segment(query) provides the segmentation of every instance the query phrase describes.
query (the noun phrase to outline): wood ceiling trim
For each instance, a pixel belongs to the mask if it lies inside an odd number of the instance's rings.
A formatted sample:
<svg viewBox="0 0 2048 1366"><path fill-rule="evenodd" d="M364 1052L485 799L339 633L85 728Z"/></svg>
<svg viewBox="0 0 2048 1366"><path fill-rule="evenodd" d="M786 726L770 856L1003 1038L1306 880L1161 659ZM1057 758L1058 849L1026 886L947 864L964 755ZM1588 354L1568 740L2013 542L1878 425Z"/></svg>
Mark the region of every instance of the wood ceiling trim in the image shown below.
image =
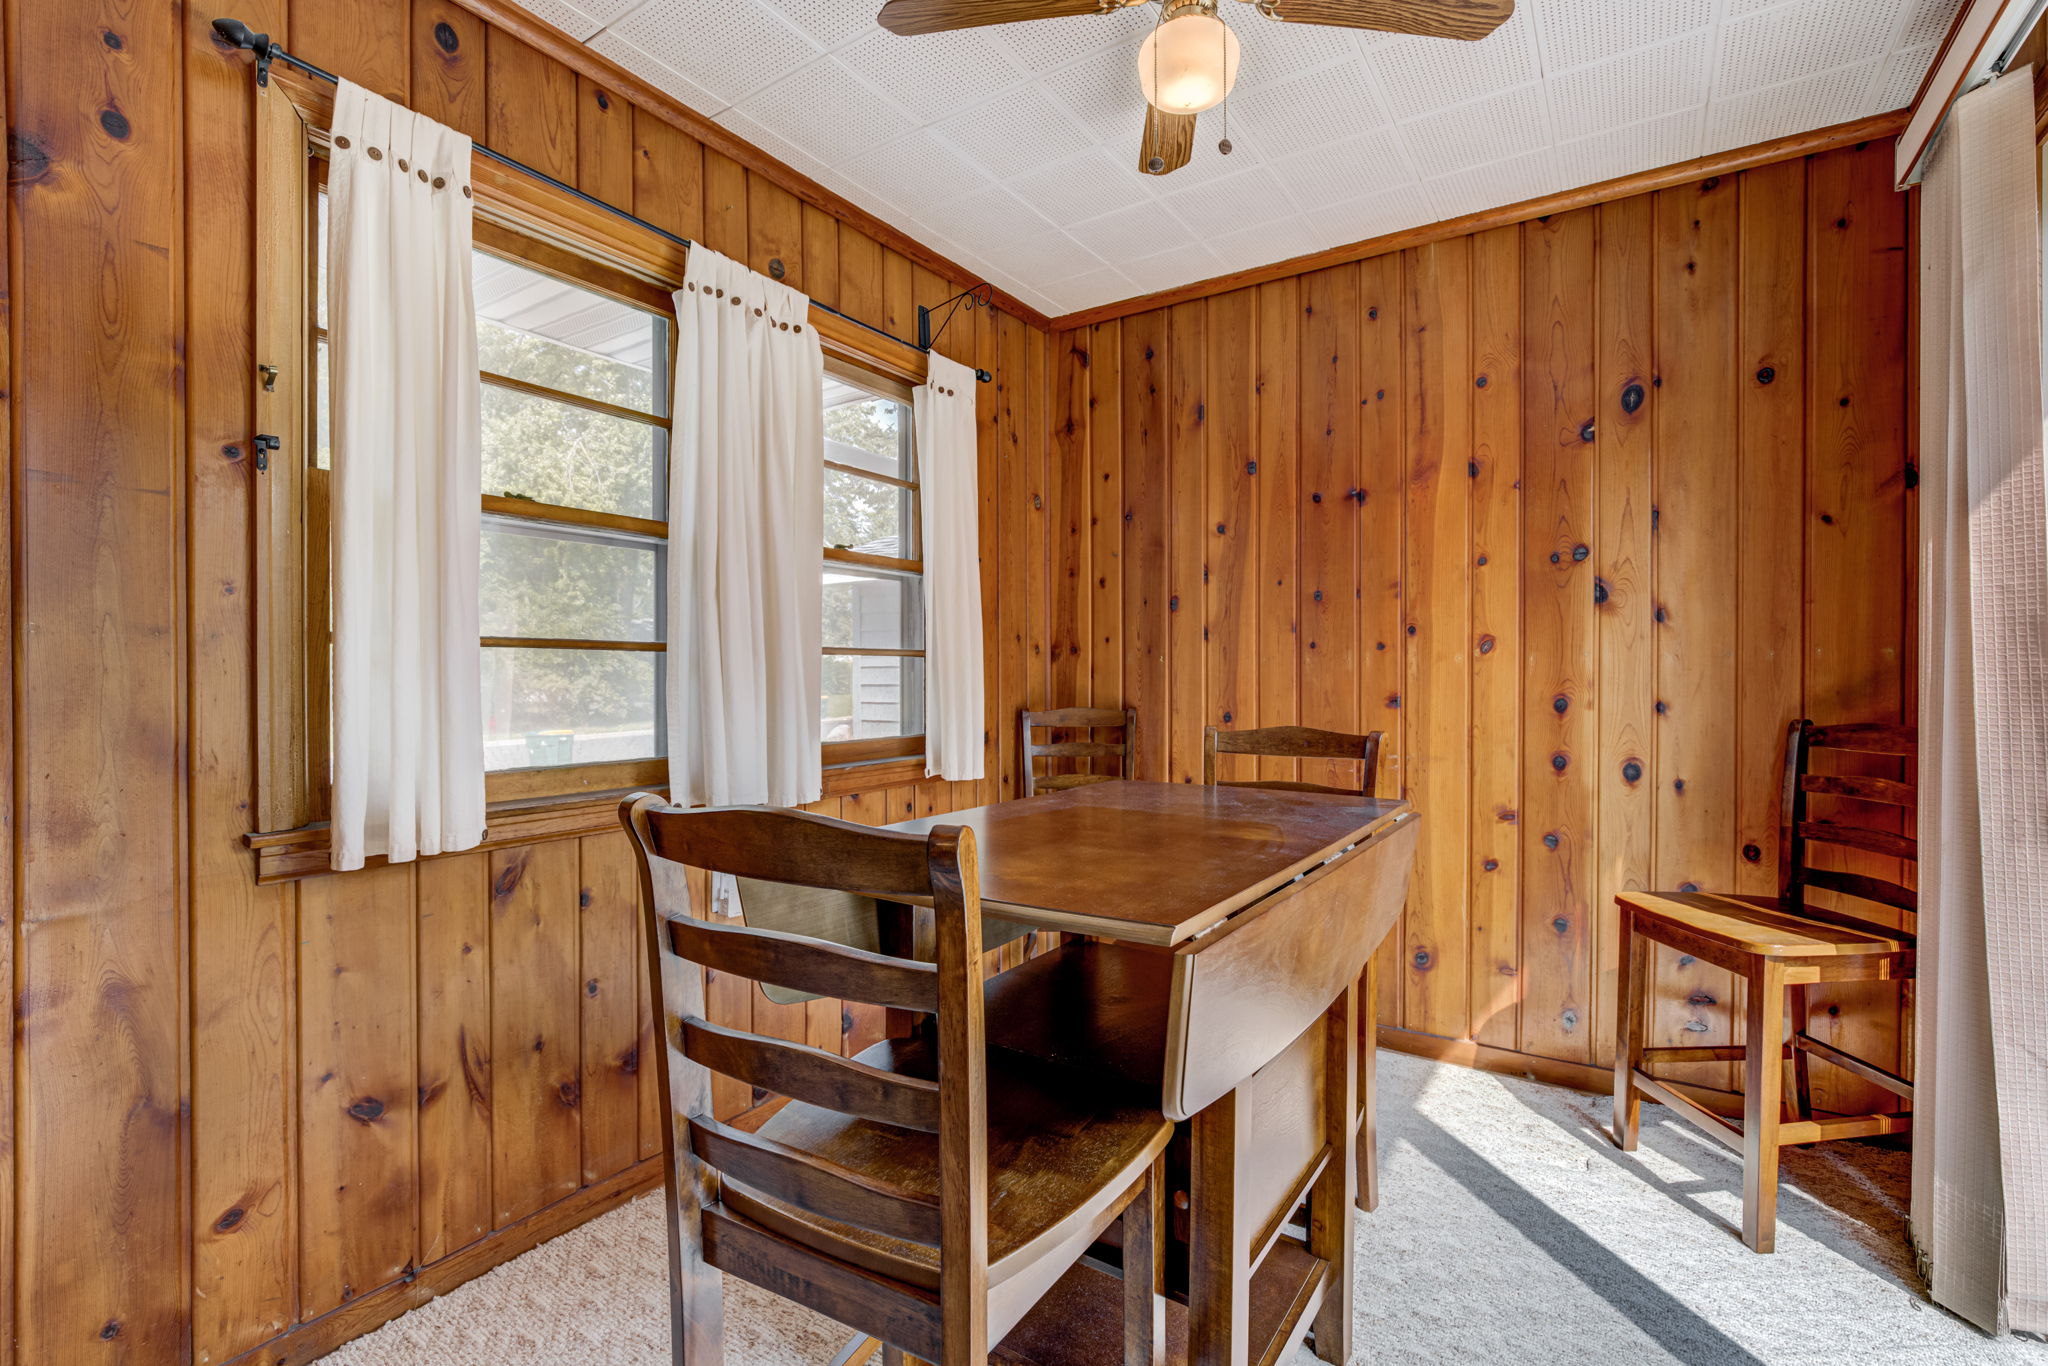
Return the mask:
<svg viewBox="0 0 2048 1366"><path fill-rule="evenodd" d="M1051 322L1056 331L1076 329L1408 248L1429 244L1781 161L1897 136L1906 126L1909 110L1902 109L1705 156L1590 185L1417 227L1056 317Z"/></svg>
<svg viewBox="0 0 2048 1366"><path fill-rule="evenodd" d="M507 0L453 0L503 32L552 57L685 132L709 150L714 151L941 276L964 287L982 282L982 277L946 257L897 228L790 167L620 65ZM1045 331L1052 325L1048 316L993 285L996 308Z"/></svg>

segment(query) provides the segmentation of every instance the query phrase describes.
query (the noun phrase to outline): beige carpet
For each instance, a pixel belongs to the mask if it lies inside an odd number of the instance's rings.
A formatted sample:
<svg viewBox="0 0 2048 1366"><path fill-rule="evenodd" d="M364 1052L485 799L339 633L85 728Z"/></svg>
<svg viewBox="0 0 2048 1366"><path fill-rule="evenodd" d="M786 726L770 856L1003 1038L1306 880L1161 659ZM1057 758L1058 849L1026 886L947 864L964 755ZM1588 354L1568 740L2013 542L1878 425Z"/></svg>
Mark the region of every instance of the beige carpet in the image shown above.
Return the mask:
<svg viewBox="0 0 2048 1366"><path fill-rule="evenodd" d="M1641 1152L1624 1156L1606 1138L1607 1100L1382 1052L1383 1208L1360 1221L1357 1318L1360 1365L1523 1362L1600 1366L1836 1366L1853 1361L1919 1366L2048 1365L2048 1345L1988 1338L1927 1302L1904 1243L1908 1157L1864 1144L1838 1144L1788 1152L1777 1254L1757 1257L1738 1241L1740 1173L1732 1153L1648 1105ZM331 1354L325 1366L666 1366L664 1225L656 1198L646 1197L553 1242ZM735 1366L823 1366L848 1335L828 1321L745 1285L728 1281L727 1358Z"/></svg>

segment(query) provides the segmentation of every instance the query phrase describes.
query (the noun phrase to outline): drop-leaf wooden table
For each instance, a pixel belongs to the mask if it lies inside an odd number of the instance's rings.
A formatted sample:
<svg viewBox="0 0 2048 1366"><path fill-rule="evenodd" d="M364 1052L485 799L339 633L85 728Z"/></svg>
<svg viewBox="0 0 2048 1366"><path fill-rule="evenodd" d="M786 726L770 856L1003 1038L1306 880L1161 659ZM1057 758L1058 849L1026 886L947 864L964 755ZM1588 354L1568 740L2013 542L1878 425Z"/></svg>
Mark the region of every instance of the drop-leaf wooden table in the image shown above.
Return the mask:
<svg viewBox="0 0 2048 1366"><path fill-rule="evenodd" d="M1356 1177L1358 978L1403 905L1420 820L1408 803L1320 793L1113 781L901 824L892 828L921 833L941 824L973 827L979 847L984 914L1099 941L1069 943L989 982L988 1025L992 1043L1158 1086L1162 1111L1183 1124L1170 1160L1175 1242L1168 1247L1167 1356L1198 1366L1255 1366L1277 1360L1311 1323L1318 1357L1341 1364L1350 1356L1352 1216ZM1121 1289L1115 1279L1084 1264L1067 1277L994 1353L998 1359L1052 1366L1122 1362ZM1289 1226L1305 1198L1310 1212L1305 1234Z"/></svg>

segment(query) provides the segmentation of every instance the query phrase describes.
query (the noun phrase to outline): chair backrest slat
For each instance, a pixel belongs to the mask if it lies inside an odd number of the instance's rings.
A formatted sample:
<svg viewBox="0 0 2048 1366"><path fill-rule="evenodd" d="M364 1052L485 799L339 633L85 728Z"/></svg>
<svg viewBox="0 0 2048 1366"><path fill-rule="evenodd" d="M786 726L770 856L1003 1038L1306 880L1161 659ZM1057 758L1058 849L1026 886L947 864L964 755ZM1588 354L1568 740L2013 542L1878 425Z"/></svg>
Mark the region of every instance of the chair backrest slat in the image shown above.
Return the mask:
<svg viewBox="0 0 2048 1366"><path fill-rule="evenodd" d="M873 830L809 813L772 808L750 807L700 811L659 808L647 813L652 854L672 862L767 881L837 889L885 897L923 896L930 887L926 837Z"/></svg>
<svg viewBox="0 0 2048 1366"><path fill-rule="evenodd" d="M1832 893L1908 913L1908 929L1917 913L1917 892L1891 876L1885 860L1897 859L1910 867L1917 864L1917 839L1900 827L1916 808L1917 790L1910 771L1918 752L1915 728L1887 723L1856 723L1822 726L1802 718L1788 727L1780 820L1780 877L1782 898L1805 914L1842 923L1896 929L1884 920L1861 920L1855 913L1808 904L1808 890ZM1810 853L1813 845L1827 845L1863 858L1852 857L1852 868L1812 867ZM1848 771L1814 772L1815 755L1826 752L1842 755L1833 765Z"/></svg>
<svg viewBox="0 0 2048 1366"><path fill-rule="evenodd" d="M786 933L684 918L667 921L671 946L677 954L710 969L746 979L813 994L930 1013L937 1007L936 967Z"/></svg>
<svg viewBox="0 0 2048 1366"><path fill-rule="evenodd" d="M1137 719L1135 709L1119 709L1075 707L1038 711L1025 711L1020 714L1020 744L1023 796L1035 796L1042 780L1055 775L1039 772L1038 760L1062 758L1089 760L1089 773L1096 773L1094 760L1116 759L1114 776L1126 779L1133 777ZM1112 741L1060 738L1059 732L1119 730L1119 739ZM1034 733L1041 730L1052 732L1044 741L1039 740Z"/></svg>
<svg viewBox="0 0 2048 1366"><path fill-rule="evenodd" d="M771 1139L733 1129L708 1118L694 1116L688 1121L692 1147L698 1158L744 1186L836 1220L886 1235L936 1247L940 1240L940 1213L937 1199L867 1177Z"/></svg>
<svg viewBox="0 0 2048 1366"><path fill-rule="evenodd" d="M678 1045L689 1060L760 1089L841 1113L913 1130L939 1132L938 1082L892 1073L812 1047L726 1028L695 1017L678 1020Z"/></svg>
<svg viewBox="0 0 2048 1366"><path fill-rule="evenodd" d="M1204 782L1208 785L1370 796L1376 790L1378 757L1384 733L1376 732L1359 735L1298 726L1280 726L1234 730L1207 726L1204 741ZM1229 781L1219 778L1217 755L1229 754L1321 761L1359 763L1360 785L1355 788L1288 780L1253 780Z"/></svg>
<svg viewBox="0 0 2048 1366"><path fill-rule="evenodd" d="M1917 793L1914 787L1901 781L1869 776L1808 773L1800 776L1800 786L1805 792L1845 797L1911 808L1916 805Z"/></svg>

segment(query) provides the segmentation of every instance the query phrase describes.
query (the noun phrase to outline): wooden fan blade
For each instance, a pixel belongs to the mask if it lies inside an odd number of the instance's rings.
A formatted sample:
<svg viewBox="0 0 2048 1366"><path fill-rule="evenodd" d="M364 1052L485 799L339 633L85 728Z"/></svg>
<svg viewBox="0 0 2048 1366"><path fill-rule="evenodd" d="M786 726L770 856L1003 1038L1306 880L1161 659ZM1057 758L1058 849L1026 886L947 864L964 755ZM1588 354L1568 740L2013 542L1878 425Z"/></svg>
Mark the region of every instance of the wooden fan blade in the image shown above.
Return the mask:
<svg viewBox="0 0 2048 1366"><path fill-rule="evenodd" d="M892 33L908 36L1014 22L1087 15L1121 7L1139 0L1114 0L1106 7L1102 0L890 0L881 10L877 21Z"/></svg>
<svg viewBox="0 0 2048 1366"><path fill-rule="evenodd" d="M1139 160L1139 169L1146 174L1165 175L1186 165L1191 158L1197 119L1194 114L1165 114L1148 104L1143 140ZM1161 163L1156 169L1153 164L1156 157Z"/></svg>
<svg viewBox="0 0 2048 1366"><path fill-rule="evenodd" d="M1508 19L1514 11L1514 0L1274 0L1268 11L1285 22L1357 28L1471 41L1486 37Z"/></svg>

